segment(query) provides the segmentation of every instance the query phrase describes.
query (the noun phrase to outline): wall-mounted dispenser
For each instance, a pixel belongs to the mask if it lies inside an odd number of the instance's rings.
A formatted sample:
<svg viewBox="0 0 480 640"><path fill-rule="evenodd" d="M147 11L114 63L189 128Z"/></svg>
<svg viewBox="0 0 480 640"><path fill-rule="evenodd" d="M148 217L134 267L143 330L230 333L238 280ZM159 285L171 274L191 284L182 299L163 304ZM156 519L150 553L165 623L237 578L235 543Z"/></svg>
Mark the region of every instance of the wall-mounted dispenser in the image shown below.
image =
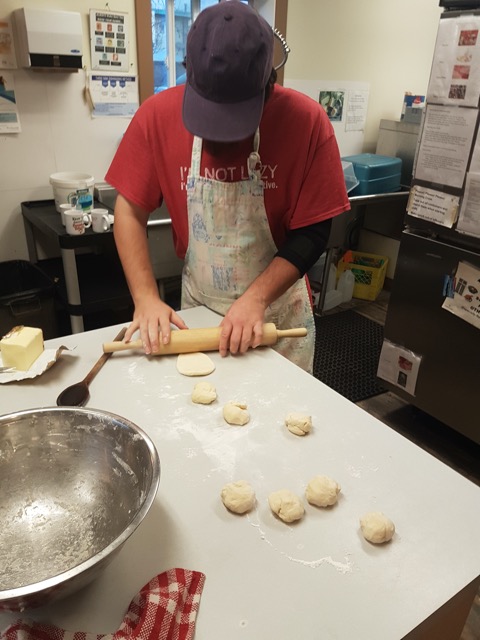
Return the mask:
<svg viewBox="0 0 480 640"><path fill-rule="evenodd" d="M19 66L35 69L67 70L74 71L82 68L82 50L83 40L81 15L77 12L54 10L22 8L13 11L17 37L17 53Z"/></svg>

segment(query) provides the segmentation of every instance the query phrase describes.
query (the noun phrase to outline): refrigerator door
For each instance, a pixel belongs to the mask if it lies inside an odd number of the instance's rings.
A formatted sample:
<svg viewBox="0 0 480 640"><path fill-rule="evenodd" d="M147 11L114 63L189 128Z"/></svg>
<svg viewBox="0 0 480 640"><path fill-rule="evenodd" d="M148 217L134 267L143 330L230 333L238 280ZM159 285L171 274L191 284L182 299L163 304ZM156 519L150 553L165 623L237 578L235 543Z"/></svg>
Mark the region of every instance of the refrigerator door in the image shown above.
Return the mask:
<svg viewBox="0 0 480 640"><path fill-rule="evenodd" d="M392 383L386 383L389 388L415 406L476 442L480 444L480 424L477 407L480 391L480 329L442 308L445 297L443 290L445 276L455 274L459 262L467 262L480 270L480 253L404 231L402 237L393 286L387 314L384 337L391 342L407 349L422 357L414 397Z"/></svg>

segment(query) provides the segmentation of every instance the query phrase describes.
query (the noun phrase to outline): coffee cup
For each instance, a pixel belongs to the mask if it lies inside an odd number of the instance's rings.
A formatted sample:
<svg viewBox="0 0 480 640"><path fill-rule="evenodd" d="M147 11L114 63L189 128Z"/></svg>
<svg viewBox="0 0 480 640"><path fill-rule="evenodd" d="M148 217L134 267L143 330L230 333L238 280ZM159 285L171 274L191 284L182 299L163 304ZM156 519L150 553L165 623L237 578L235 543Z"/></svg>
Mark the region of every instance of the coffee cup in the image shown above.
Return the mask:
<svg viewBox="0 0 480 640"><path fill-rule="evenodd" d="M90 214L92 222L92 230L96 233L103 233L109 231L110 227L110 222L108 213L108 209L99 208L95 208L91 210Z"/></svg>
<svg viewBox="0 0 480 640"><path fill-rule="evenodd" d="M68 211L75 210L75 206L69 203L65 204L61 204L59 205L62 225L64 226L66 225L65 216L65 212Z"/></svg>
<svg viewBox="0 0 480 640"><path fill-rule="evenodd" d="M67 234L72 235L80 235L85 233L85 229L90 227L92 223L89 215L82 212L82 211L74 209L69 210L64 212L65 224Z"/></svg>

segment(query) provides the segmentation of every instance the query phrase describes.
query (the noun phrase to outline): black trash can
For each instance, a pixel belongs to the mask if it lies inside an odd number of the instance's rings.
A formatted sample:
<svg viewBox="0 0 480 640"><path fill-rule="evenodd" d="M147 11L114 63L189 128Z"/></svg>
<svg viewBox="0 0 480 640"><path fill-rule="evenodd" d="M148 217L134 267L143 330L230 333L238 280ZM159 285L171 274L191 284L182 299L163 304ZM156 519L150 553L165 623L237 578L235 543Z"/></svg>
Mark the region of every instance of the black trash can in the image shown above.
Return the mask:
<svg viewBox="0 0 480 640"><path fill-rule="evenodd" d="M55 307L56 285L39 267L27 261L17 260L0 262L0 336L6 335L14 326L21 325L41 328L45 339L57 337L58 333Z"/></svg>

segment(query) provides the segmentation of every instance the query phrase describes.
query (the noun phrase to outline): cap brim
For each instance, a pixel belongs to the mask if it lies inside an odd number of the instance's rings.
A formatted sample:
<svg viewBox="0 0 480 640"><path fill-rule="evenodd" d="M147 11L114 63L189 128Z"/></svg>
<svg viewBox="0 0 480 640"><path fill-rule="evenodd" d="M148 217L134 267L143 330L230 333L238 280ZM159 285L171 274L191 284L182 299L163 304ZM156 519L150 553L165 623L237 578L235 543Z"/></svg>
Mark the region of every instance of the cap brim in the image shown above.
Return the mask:
<svg viewBox="0 0 480 640"><path fill-rule="evenodd" d="M255 132L260 122L264 101L264 92L248 100L238 103L220 103L207 100L201 96L187 83L185 89L183 103L183 122L188 131L194 135L207 140L222 142L232 142L246 139Z"/></svg>

